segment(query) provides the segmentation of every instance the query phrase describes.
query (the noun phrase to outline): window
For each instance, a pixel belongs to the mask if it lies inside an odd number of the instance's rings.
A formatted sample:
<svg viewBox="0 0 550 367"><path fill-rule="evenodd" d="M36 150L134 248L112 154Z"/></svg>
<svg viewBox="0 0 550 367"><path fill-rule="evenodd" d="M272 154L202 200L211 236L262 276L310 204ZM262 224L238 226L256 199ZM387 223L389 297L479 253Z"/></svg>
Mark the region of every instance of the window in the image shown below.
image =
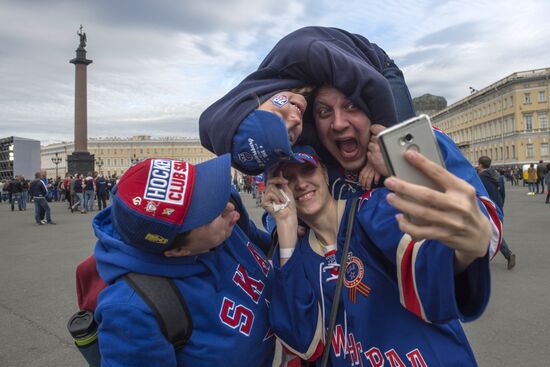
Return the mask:
<svg viewBox="0 0 550 367"><path fill-rule="evenodd" d="M506 159L509 159L510 157L510 153L509 155L510 151L509 150L509 146L506 146Z"/></svg>
<svg viewBox="0 0 550 367"><path fill-rule="evenodd" d="M503 151L503 147L500 147L500 160L503 160L504 158Z"/></svg>
<svg viewBox="0 0 550 367"><path fill-rule="evenodd" d="M546 112L542 113L539 112L538 115L539 125L539 129L548 129L548 115Z"/></svg>
<svg viewBox="0 0 550 367"><path fill-rule="evenodd" d="M510 107L513 107L513 96L510 96Z"/></svg>
<svg viewBox="0 0 550 367"><path fill-rule="evenodd" d="M539 102L546 102L546 100L545 91L539 91L539 99L538 97Z"/></svg>
<svg viewBox="0 0 550 367"><path fill-rule="evenodd" d="M524 93L524 104L531 104L531 94L529 93Z"/></svg>
<svg viewBox="0 0 550 367"><path fill-rule="evenodd" d="M503 101L503 109L507 109L507 98L504 98Z"/></svg>
<svg viewBox="0 0 550 367"><path fill-rule="evenodd" d="M540 150L541 156L547 157L549 153L549 144L547 143L541 143Z"/></svg>
<svg viewBox="0 0 550 367"><path fill-rule="evenodd" d="M524 130L527 131L532 131L533 127L533 115L531 114L525 114L524 117Z"/></svg>
<svg viewBox="0 0 550 367"><path fill-rule="evenodd" d="M533 144L526 144L526 157L528 158L532 158L534 157L534 153Z"/></svg>
<svg viewBox="0 0 550 367"><path fill-rule="evenodd" d="M512 145L512 158L515 159L516 157L516 150L515 145Z"/></svg>

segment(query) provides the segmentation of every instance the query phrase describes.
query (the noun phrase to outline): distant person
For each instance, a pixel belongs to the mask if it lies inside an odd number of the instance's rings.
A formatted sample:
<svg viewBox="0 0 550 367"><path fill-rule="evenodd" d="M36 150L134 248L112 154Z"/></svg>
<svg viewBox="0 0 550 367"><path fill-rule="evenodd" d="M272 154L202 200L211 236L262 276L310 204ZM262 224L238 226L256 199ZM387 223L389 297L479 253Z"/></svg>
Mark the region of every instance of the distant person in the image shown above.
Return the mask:
<svg viewBox="0 0 550 367"><path fill-rule="evenodd" d="M87 177L83 180L84 203L84 212L89 212L93 211L93 209L95 198L95 193L96 189L94 176L92 172L88 172Z"/></svg>
<svg viewBox="0 0 550 367"><path fill-rule="evenodd" d="M76 174L75 176L73 189L74 193L76 196L76 200L72 207L72 210L80 210L81 214L85 212L84 202L83 189L83 184L82 175L80 174Z"/></svg>
<svg viewBox="0 0 550 367"><path fill-rule="evenodd" d="M546 166L543 161L541 158L537 166L537 176L536 187L537 189L536 194L544 194L545 190L544 189L544 185L546 170ZM540 186L540 192L539 189L539 184ZM548 186L548 181L547 184Z"/></svg>
<svg viewBox="0 0 550 367"><path fill-rule="evenodd" d="M485 187L490 198L501 210L504 214L503 210L505 195L504 179L491 165L492 159L487 156L481 156L478 160L478 174L482 182ZM516 255L512 252L504 238L502 239L500 251L507 261L507 267L509 271L516 265Z"/></svg>
<svg viewBox="0 0 550 367"><path fill-rule="evenodd" d="M9 185L11 194L11 211L14 211L15 201L17 201L18 205L18 210L20 211L24 210L22 209L21 198L22 186L19 175L15 177L15 178L11 180Z"/></svg>
<svg viewBox="0 0 550 367"><path fill-rule="evenodd" d="M545 203L548 204L550 204L550 184L549 186L550 180L550 164L549 162L546 166L546 171L545 178L544 178L547 184L547 195Z"/></svg>
<svg viewBox="0 0 550 367"><path fill-rule="evenodd" d="M103 175L102 173L95 181L96 187L96 193L98 205L98 210L101 210L107 207L107 200L109 196L109 194L107 186L108 182Z"/></svg>
<svg viewBox="0 0 550 367"><path fill-rule="evenodd" d="M30 190L29 190L33 197L34 206L35 210L35 219L36 223L40 225L49 224L55 224L51 218L51 211L47 199L48 190L46 185L42 179L41 180L42 176L41 172L36 172L35 176L35 180L32 181L30 185ZM41 209L45 214L45 219L41 219Z"/></svg>
<svg viewBox="0 0 550 367"><path fill-rule="evenodd" d="M537 170L534 166L534 163L531 163L527 171L527 177L526 181L528 185L528 195L535 195L535 185L537 182L538 178L537 174Z"/></svg>
<svg viewBox="0 0 550 367"><path fill-rule="evenodd" d="M25 177L24 176L20 176L21 188L21 207L25 212L26 208L29 198L29 189L30 185L29 180L25 179Z"/></svg>

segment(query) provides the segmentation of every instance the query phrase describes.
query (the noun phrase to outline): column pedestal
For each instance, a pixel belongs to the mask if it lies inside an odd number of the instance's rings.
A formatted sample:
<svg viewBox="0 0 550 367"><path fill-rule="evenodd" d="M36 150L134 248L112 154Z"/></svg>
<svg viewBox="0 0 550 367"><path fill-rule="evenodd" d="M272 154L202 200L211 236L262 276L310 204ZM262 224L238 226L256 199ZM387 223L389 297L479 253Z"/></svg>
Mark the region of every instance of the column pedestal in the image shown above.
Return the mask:
<svg viewBox="0 0 550 367"><path fill-rule="evenodd" d="M71 174L79 173L85 175L89 172L94 172L95 160L94 156L88 152L75 152L67 157L68 168L68 172Z"/></svg>

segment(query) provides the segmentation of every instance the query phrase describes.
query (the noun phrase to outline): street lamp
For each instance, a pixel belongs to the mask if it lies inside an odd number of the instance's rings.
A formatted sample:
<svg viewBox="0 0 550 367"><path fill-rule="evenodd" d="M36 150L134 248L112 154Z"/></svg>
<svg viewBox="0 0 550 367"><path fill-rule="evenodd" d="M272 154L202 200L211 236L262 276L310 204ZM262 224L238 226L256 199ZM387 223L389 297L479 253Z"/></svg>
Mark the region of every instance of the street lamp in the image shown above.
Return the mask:
<svg viewBox="0 0 550 367"><path fill-rule="evenodd" d="M57 179L58 175L58 165L62 162L62 158L58 156L58 153L56 152L54 157L51 158L52 163L54 163L56 167L56 174L55 178Z"/></svg>
<svg viewBox="0 0 550 367"><path fill-rule="evenodd" d="M104 162L101 157L100 157L96 159L96 165L98 166L98 170L101 175L101 172L102 174L101 169L104 164Z"/></svg>

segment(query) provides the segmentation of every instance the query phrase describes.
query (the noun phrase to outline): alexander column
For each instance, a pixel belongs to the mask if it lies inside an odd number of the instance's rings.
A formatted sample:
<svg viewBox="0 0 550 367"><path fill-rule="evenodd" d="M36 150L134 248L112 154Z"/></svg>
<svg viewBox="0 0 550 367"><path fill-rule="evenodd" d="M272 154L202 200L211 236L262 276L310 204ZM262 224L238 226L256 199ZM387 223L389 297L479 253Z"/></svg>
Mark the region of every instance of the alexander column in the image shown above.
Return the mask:
<svg viewBox="0 0 550 367"><path fill-rule="evenodd" d="M87 66L93 61L86 59L86 33L83 33L82 24L76 34L80 37L80 42L76 52L76 57L69 61L75 65L75 104L74 127L74 151L71 155L67 157L68 165L68 172L85 174L94 171L94 156L89 153L87 149Z"/></svg>

